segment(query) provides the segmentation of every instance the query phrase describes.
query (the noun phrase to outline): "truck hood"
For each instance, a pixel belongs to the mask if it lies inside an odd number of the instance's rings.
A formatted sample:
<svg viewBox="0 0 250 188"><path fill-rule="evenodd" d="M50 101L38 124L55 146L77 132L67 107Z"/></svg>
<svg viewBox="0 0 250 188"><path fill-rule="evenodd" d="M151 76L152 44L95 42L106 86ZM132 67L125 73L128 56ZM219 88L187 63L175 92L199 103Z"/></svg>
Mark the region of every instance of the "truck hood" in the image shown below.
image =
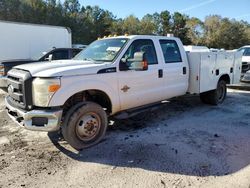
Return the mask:
<svg viewBox="0 0 250 188"><path fill-rule="evenodd" d="M78 60L56 60L58 61L45 62L33 63L25 65L20 65L15 67L15 69L20 69L29 71L33 77L52 77L69 76L73 76L87 74L96 74L100 69L105 68L110 66L106 63L94 62Z"/></svg>
<svg viewBox="0 0 250 188"><path fill-rule="evenodd" d="M250 56L242 56L242 62L246 62L250 63Z"/></svg>

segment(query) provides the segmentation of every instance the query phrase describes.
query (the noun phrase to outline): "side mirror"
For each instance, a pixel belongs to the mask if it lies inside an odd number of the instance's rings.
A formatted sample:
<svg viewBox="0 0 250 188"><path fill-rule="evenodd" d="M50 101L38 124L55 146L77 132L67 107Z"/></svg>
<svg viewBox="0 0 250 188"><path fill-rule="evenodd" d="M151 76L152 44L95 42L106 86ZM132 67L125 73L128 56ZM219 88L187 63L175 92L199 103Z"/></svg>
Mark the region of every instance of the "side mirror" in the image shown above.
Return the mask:
<svg viewBox="0 0 250 188"><path fill-rule="evenodd" d="M145 59L145 53L143 52L137 52L134 54L134 58L132 59L127 60L132 63L130 64L129 68L130 70L134 70L141 71L148 70L148 64L146 60Z"/></svg>
<svg viewBox="0 0 250 188"><path fill-rule="evenodd" d="M53 55L51 54L48 56L49 57L44 60L51 61L52 61L53 57Z"/></svg>

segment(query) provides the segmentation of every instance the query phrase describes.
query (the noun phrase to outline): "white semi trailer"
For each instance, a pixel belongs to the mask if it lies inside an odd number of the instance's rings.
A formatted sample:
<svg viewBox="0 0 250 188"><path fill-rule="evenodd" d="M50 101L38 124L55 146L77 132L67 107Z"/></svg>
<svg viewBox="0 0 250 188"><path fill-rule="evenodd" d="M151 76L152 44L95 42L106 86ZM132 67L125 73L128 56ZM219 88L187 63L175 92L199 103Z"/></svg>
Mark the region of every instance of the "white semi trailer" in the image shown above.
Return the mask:
<svg viewBox="0 0 250 188"><path fill-rule="evenodd" d="M59 48L72 48L71 31L69 28L63 27L45 25L31 24L14 22L2 21L0 19L0 60L21 59L30 59L37 55L54 47Z"/></svg>

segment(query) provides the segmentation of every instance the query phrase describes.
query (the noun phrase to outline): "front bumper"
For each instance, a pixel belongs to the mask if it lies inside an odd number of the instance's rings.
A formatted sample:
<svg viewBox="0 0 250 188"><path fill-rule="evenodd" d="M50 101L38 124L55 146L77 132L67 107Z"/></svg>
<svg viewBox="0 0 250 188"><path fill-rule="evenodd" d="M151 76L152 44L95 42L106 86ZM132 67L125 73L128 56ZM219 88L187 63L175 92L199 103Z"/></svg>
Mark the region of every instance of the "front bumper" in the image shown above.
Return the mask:
<svg viewBox="0 0 250 188"><path fill-rule="evenodd" d="M7 88L7 76L0 76L0 88L4 88L2 89Z"/></svg>
<svg viewBox="0 0 250 188"><path fill-rule="evenodd" d="M49 110L39 110L25 111L17 108L13 106L8 102L7 98L5 98L6 109L8 114L10 117L12 119L18 124L23 127L29 130L36 131L43 131L50 132L59 130L62 116L62 111L61 109Z"/></svg>

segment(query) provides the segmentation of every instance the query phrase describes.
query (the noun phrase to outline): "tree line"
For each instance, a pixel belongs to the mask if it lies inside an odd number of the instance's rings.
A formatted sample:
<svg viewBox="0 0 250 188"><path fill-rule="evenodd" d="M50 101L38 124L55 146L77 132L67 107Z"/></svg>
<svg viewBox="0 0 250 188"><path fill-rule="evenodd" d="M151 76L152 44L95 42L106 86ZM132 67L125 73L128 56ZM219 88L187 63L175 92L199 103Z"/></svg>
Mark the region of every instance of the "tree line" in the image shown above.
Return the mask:
<svg viewBox="0 0 250 188"><path fill-rule="evenodd" d="M66 0L62 3L56 0L0 0L0 20L52 25L71 27L73 43L77 43L88 44L100 37L111 35L136 34L165 35L171 33L180 38L185 45L204 45L213 48L235 49L245 45L250 44L250 23L243 21L237 21L233 19L225 18L218 15L208 15L203 22L200 19L176 12L172 13L166 10L159 13L149 14L145 15L142 19L138 19L135 15L131 15L123 19L115 17L112 12L103 9L98 6L81 6L78 0Z"/></svg>

